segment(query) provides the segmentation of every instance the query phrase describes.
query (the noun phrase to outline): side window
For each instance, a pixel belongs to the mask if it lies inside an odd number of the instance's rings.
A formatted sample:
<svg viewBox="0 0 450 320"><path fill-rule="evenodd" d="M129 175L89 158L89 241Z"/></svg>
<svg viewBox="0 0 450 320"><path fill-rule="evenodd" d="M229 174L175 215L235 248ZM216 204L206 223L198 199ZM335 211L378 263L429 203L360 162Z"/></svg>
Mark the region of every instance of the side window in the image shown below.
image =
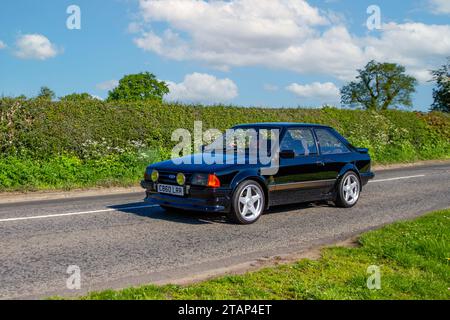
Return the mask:
<svg viewBox="0 0 450 320"><path fill-rule="evenodd" d="M343 143L328 130L326 129L315 129L316 134L320 145L320 149L321 153L326 155L329 154L336 154L349 153L350 151L344 143Z"/></svg>
<svg viewBox="0 0 450 320"><path fill-rule="evenodd" d="M307 156L313 154L318 154L317 149L312 131L309 129L291 129L286 132L280 147L281 151L288 150L293 150L297 156Z"/></svg>

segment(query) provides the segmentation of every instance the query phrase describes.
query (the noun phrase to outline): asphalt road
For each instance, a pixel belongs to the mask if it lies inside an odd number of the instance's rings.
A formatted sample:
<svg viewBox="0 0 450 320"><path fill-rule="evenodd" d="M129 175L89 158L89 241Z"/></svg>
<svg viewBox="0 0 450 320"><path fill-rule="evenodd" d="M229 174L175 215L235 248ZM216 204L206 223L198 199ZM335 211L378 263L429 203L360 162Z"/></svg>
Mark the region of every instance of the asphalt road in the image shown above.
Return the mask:
<svg viewBox="0 0 450 320"><path fill-rule="evenodd" d="M117 288L152 282L164 282L273 255L297 252L319 245L338 242L359 233L394 221L413 218L429 211L450 207L450 163L377 172L377 178L365 188L358 205L351 209L340 209L326 204L286 206L273 209L254 225L244 226L229 224L220 215L164 213L159 207L152 207L142 202L143 193L96 197L7 204L0 205L0 299L40 298L57 294L82 294L88 291L106 288ZM67 269L71 265L77 265L81 271L81 291L66 289Z"/></svg>

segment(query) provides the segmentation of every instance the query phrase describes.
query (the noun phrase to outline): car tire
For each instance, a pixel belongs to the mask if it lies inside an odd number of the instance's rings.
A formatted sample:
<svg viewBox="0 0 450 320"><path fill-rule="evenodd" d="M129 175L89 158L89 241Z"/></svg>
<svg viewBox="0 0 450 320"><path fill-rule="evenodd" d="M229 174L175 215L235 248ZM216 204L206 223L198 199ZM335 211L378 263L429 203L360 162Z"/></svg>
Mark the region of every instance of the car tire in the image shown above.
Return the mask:
<svg viewBox="0 0 450 320"><path fill-rule="evenodd" d="M251 180L247 180L243 182L236 188L232 198L232 206L229 214L228 215L229 220L235 223L245 225L252 224L259 220L265 208L265 195L262 187L258 182Z"/></svg>
<svg viewBox="0 0 450 320"><path fill-rule="evenodd" d="M357 174L353 171L349 171L343 175L338 184L336 192L336 199L334 202L336 206L344 208L350 208L356 205L360 197L361 189L361 182Z"/></svg>

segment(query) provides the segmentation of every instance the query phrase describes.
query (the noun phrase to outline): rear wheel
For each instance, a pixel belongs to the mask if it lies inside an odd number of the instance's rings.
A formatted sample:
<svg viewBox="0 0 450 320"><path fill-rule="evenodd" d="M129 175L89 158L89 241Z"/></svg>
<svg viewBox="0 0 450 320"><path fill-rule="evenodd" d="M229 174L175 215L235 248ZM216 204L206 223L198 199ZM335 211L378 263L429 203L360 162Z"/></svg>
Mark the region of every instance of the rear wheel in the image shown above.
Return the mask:
<svg viewBox="0 0 450 320"><path fill-rule="evenodd" d="M264 192L261 186L256 182L251 180L247 180L239 185L234 193L232 201L232 207L230 212L228 216L233 222L241 224L250 224L254 223L259 219L263 212L265 207L265 199Z"/></svg>
<svg viewBox="0 0 450 320"><path fill-rule="evenodd" d="M349 208L355 206L359 199L360 195L361 188L361 184L359 178L355 172L349 170L342 178L339 183L337 190L337 195L335 203L338 207Z"/></svg>

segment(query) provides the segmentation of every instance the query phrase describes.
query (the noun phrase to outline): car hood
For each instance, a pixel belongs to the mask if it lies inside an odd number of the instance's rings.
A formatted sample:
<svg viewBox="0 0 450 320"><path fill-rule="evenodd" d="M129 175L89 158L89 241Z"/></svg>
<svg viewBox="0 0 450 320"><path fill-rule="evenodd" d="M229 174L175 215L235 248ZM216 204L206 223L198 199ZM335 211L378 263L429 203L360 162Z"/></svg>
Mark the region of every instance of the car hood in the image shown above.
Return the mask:
<svg viewBox="0 0 450 320"><path fill-rule="evenodd" d="M147 169L154 169L162 171L188 172L211 173L215 173L221 171L246 168L259 168L264 166L260 164L248 164L249 157L245 155L246 164L237 164L237 154L228 158L229 162L233 162L227 164L225 156L220 154L213 156L208 153L203 154L195 154L150 165ZM218 159L222 159L224 160L221 163ZM217 160L215 161L220 163L214 163L214 160Z"/></svg>

